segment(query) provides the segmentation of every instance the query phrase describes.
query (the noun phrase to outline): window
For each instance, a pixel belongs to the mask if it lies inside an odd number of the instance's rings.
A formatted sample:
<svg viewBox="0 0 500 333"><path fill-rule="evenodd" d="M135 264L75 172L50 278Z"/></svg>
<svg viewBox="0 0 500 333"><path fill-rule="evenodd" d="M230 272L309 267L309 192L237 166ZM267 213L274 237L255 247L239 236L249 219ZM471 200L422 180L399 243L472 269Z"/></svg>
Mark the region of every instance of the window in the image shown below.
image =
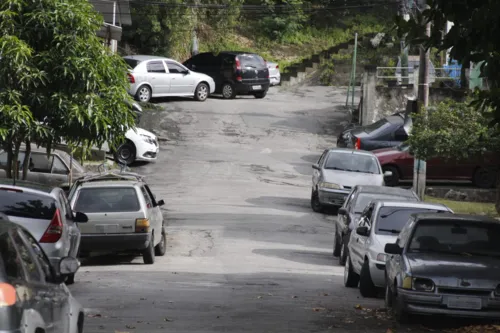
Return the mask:
<svg viewBox="0 0 500 333"><path fill-rule="evenodd" d="M397 235L402 229L406 224L412 214L423 213L436 213L440 210L434 210L423 208L395 207L383 207L379 210L376 229L376 234L389 235Z"/></svg>
<svg viewBox="0 0 500 333"><path fill-rule="evenodd" d="M51 173L52 162L53 160L53 156L47 156L47 154L41 153L32 153L31 155L29 168L31 172Z"/></svg>
<svg viewBox="0 0 500 333"><path fill-rule="evenodd" d="M256 54L246 54L242 55L238 55L238 60L239 58L242 67L249 67L254 69L258 69L267 68L264 59L260 56Z"/></svg>
<svg viewBox="0 0 500 333"><path fill-rule="evenodd" d="M5 215L33 219L51 220L55 214L56 208L55 200L47 195L40 195L23 192L11 192L3 190L0 190L0 212L4 213Z"/></svg>
<svg viewBox="0 0 500 333"><path fill-rule="evenodd" d="M368 134L375 131L387 126L389 123L389 121L385 118L382 119L372 124L365 127L364 128L364 132L368 133Z"/></svg>
<svg viewBox="0 0 500 333"><path fill-rule="evenodd" d="M22 263L30 280L34 282L42 282L43 280L40 272L34 258L33 258L31 253L29 249L21 237L16 231L12 235L14 242L16 246Z"/></svg>
<svg viewBox="0 0 500 333"><path fill-rule="evenodd" d="M357 196L356 200L354 212L360 214L358 213L362 213L365 208L371 201L379 199L380 200L399 200L408 201L412 200L411 198L400 196L386 194L372 193L361 193Z"/></svg>
<svg viewBox="0 0 500 333"><path fill-rule="evenodd" d="M142 186L141 185L141 190L147 204L148 209L149 208L152 208L153 206L152 200L151 199L145 188Z"/></svg>
<svg viewBox="0 0 500 333"><path fill-rule="evenodd" d="M317 163L318 163L319 166L321 166L328 152L328 150L327 152L326 149L320 157Z"/></svg>
<svg viewBox="0 0 500 333"><path fill-rule="evenodd" d="M7 152L2 152L0 155L0 168L1 168L5 169L7 166L7 159L8 155ZM25 155L24 152L19 152L18 159L19 164L19 168L21 169L23 165Z"/></svg>
<svg viewBox="0 0 500 333"><path fill-rule="evenodd" d="M135 59L125 58L124 59L125 61L130 68L133 69L138 65L141 61Z"/></svg>
<svg viewBox="0 0 500 333"><path fill-rule="evenodd" d="M166 73L166 71L164 65L162 61L152 61L147 64L147 71L150 73Z"/></svg>
<svg viewBox="0 0 500 333"><path fill-rule="evenodd" d="M20 230L21 231L19 231L26 240L27 242L31 247L41 267L46 279L52 279L53 276L50 262L41 248L37 242L30 234Z"/></svg>
<svg viewBox="0 0 500 333"><path fill-rule="evenodd" d="M25 280L25 278L22 266L21 261L11 238L8 233L3 233L0 237L0 255L2 259L6 274L8 279L21 280Z"/></svg>
<svg viewBox="0 0 500 333"><path fill-rule="evenodd" d="M144 187L149 195L154 206L158 205L157 204L155 197L150 189L148 185L144 185Z"/></svg>
<svg viewBox="0 0 500 333"><path fill-rule="evenodd" d="M377 174L381 174L378 161L376 157L372 155L362 154L357 154L337 152L333 152L328 155L328 157L324 167L326 169L340 170L356 172L362 173Z"/></svg>
<svg viewBox="0 0 500 333"><path fill-rule="evenodd" d="M181 74L185 72L185 69L179 65L172 62L167 62L167 66L169 71L169 73L174 74Z"/></svg>
<svg viewBox="0 0 500 333"><path fill-rule="evenodd" d="M78 195L75 206L75 211L87 213L125 212L135 212L140 210L140 206L135 188L131 187L97 187L95 188L85 188L81 189Z"/></svg>
<svg viewBox="0 0 500 333"><path fill-rule="evenodd" d="M55 156L53 156L53 160L52 173L54 174L58 174L65 175L69 174L69 170L61 160L59 157Z"/></svg>
<svg viewBox="0 0 500 333"><path fill-rule="evenodd" d="M397 141L405 141L408 139L408 135L404 127L405 126L402 126L396 130L394 134L394 139Z"/></svg>

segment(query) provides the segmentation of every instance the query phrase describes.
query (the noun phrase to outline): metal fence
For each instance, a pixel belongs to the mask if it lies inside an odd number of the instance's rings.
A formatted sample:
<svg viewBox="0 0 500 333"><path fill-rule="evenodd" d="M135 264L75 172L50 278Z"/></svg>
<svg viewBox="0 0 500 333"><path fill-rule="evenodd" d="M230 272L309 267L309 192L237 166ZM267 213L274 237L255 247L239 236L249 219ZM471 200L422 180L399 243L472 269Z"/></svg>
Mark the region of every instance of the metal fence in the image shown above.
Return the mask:
<svg viewBox="0 0 500 333"><path fill-rule="evenodd" d="M377 67L376 75L377 81L395 81L399 84L414 84L418 79L418 68L404 67ZM453 81L453 84L460 85L461 67L453 67L435 68L431 67L429 70L429 82L432 83L438 81Z"/></svg>

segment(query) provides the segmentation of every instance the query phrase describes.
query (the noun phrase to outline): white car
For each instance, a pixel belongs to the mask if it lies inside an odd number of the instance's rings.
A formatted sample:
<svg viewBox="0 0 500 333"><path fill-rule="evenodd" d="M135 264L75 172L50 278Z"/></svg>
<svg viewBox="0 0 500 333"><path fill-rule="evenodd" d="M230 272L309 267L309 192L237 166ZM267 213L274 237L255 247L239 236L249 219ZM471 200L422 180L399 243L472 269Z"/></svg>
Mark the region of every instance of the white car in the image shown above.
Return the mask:
<svg viewBox="0 0 500 333"><path fill-rule="evenodd" d="M376 296L378 289L385 287L385 268L387 256L384 250L387 243L395 243L399 233L410 219L412 214L423 213L432 213L447 212L452 213L454 212L445 205L422 202L417 202L382 200L374 200L365 209L360 218L355 232L351 232L348 248L348 253L345 266L344 277L344 283L346 287L357 287L359 281L359 288L363 297L372 297Z"/></svg>
<svg viewBox="0 0 500 333"><path fill-rule="evenodd" d="M192 71L176 61L171 59L162 57L145 55L131 55L123 58L130 68L128 75L130 84L129 93L137 100L141 102L149 102L151 98L162 97L193 97L199 101L205 101L215 90L215 82L210 76Z"/></svg>
<svg viewBox="0 0 500 333"><path fill-rule="evenodd" d="M269 72L270 84L274 86L275 85L279 85L281 80L281 77L278 63L272 62L267 61L267 66L269 70Z"/></svg>

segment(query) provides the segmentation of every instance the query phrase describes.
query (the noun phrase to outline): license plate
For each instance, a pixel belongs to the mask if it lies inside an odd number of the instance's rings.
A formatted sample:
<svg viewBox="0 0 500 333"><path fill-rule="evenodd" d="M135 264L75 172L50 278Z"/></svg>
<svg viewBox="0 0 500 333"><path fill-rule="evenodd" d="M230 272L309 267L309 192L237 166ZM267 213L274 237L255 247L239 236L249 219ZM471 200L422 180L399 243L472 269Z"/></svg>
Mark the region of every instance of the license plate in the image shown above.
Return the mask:
<svg viewBox="0 0 500 333"><path fill-rule="evenodd" d="M99 233L117 233L118 231L118 226L116 225L97 225L96 227L96 231Z"/></svg>
<svg viewBox="0 0 500 333"><path fill-rule="evenodd" d="M459 309L476 310L480 310L482 307L482 302L481 298L473 297L452 297L448 296L447 304L448 308Z"/></svg>
<svg viewBox="0 0 500 333"><path fill-rule="evenodd" d="M256 85L252 86L252 89L255 90L261 90L262 88L262 86L260 85Z"/></svg>

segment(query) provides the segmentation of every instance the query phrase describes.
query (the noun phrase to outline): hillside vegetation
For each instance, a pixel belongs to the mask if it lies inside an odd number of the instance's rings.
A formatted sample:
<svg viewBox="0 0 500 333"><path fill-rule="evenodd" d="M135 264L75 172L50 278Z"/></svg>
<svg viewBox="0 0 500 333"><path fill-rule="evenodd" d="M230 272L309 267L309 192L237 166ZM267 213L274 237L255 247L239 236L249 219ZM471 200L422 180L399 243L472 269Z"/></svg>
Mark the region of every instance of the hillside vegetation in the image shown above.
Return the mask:
<svg viewBox="0 0 500 333"><path fill-rule="evenodd" d="M287 66L336 45L353 39L356 32L361 35L388 31L392 25L392 16L396 14L397 8L394 2L379 0L352 0L348 1L328 0L203 0L197 5L183 0L172 0L154 1L131 2L133 26L125 27L120 51L125 54L149 54L167 56L182 61L189 58L192 49L193 31L197 33L199 52L208 51L236 50L256 52L268 60L278 62L282 71L286 71Z"/></svg>

